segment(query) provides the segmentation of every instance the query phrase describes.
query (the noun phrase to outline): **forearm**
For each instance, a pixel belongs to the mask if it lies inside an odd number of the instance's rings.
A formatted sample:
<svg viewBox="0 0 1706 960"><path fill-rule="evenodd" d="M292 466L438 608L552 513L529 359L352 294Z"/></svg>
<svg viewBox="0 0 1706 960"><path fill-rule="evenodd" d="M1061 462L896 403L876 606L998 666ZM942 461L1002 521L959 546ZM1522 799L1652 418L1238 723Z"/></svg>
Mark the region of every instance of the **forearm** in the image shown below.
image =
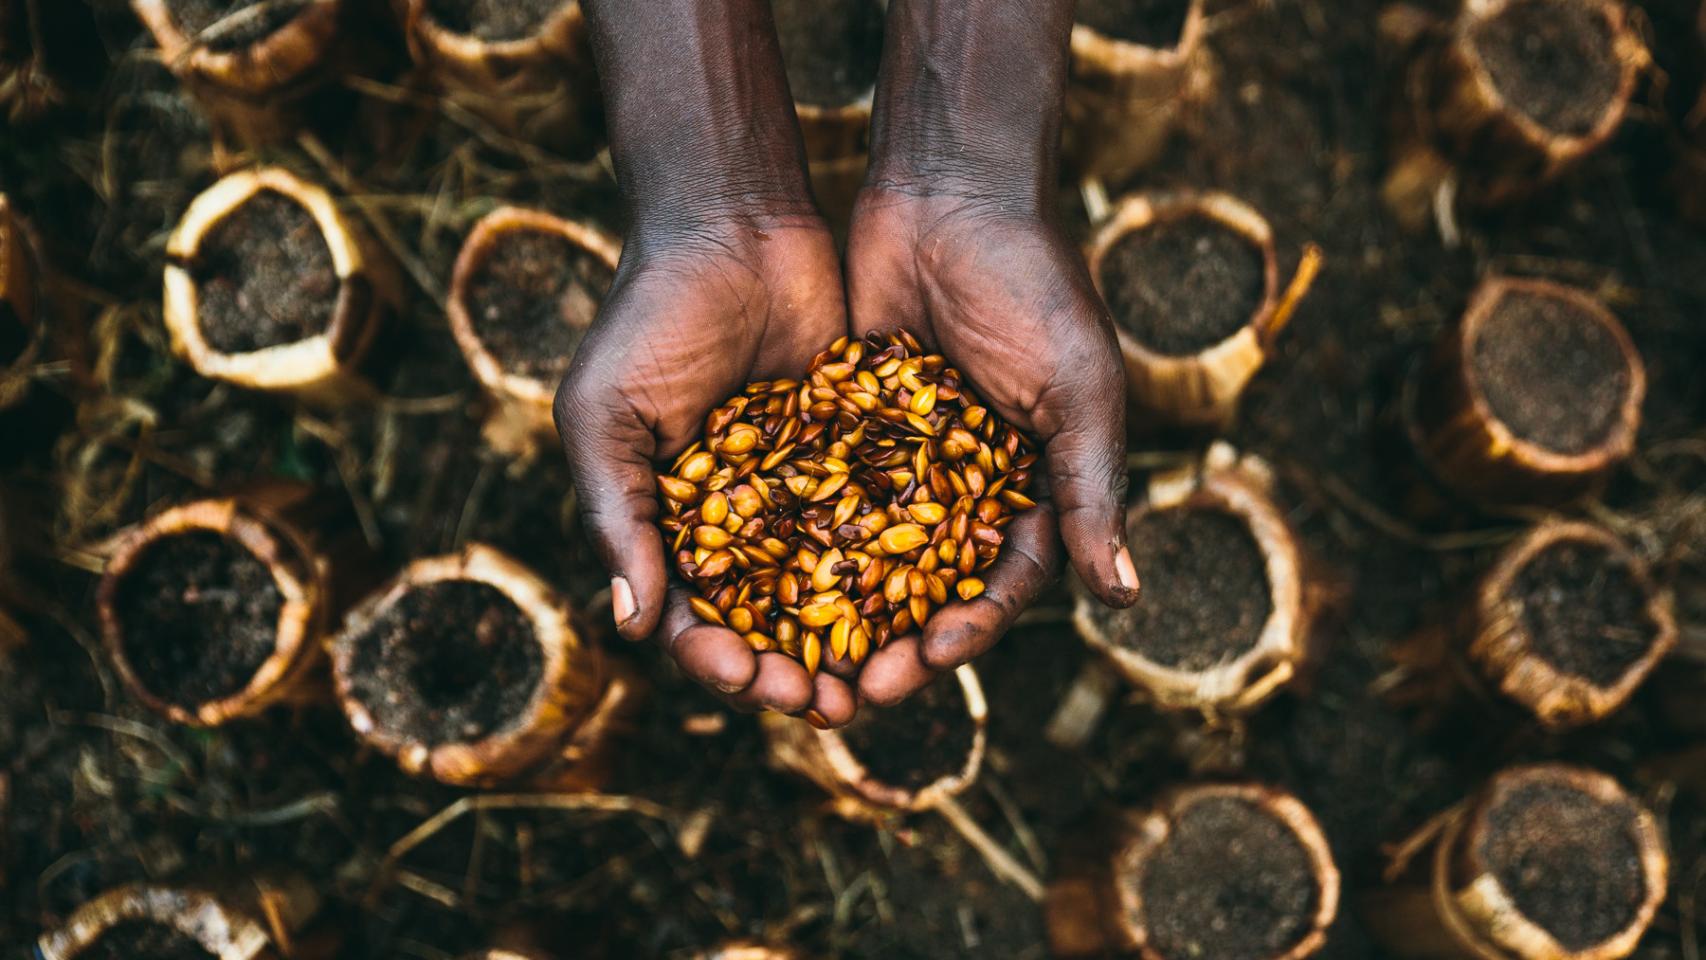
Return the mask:
<svg viewBox="0 0 1706 960"><path fill-rule="evenodd" d="M583 0L605 97L614 166L635 227L734 218L759 222L813 213L799 136L788 93L768 0Z"/></svg>
<svg viewBox="0 0 1706 960"><path fill-rule="evenodd" d="M1043 203L1054 183L1061 109L1067 75L1074 0L892 0L888 15L887 40L875 105L869 182L902 190L953 194L1017 207Z"/></svg>

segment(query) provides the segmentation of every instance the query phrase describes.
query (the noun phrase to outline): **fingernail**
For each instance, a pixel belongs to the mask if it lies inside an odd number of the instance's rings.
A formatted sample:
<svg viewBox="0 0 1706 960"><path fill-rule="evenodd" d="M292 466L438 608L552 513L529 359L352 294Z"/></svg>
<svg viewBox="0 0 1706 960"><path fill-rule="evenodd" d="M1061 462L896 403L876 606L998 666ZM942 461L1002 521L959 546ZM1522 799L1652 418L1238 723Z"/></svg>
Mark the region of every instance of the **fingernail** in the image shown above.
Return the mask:
<svg viewBox="0 0 1706 960"><path fill-rule="evenodd" d="M623 577L618 576L611 579L611 597L614 620L618 626L626 623L636 615L637 609L633 593L628 581Z"/></svg>
<svg viewBox="0 0 1706 960"><path fill-rule="evenodd" d="M1115 563L1115 571L1123 590L1134 599L1140 591L1140 584L1131 555L1128 547L1122 547L1116 552Z"/></svg>

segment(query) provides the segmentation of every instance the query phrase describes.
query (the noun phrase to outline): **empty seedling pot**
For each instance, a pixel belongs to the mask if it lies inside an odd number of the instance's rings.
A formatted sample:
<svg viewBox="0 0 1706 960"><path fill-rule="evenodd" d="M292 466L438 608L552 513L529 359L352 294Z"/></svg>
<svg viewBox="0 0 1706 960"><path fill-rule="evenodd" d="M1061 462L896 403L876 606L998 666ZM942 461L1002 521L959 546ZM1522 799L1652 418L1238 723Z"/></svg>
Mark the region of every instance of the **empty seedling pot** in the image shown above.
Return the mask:
<svg viewBox="0 0 1706 960"><path fill-rule="evenodd" d="M320 660L321 644L334 615L334 553L323 551L312 530L298 519L315 511L313 498L296 489L272 502L219 499L192 502L161 513L124 535L105 569L96 597L105 648L125 686L138 701L175 722L208 727L257 714L272 705L303 695L308 675Z"/></svg>
<svg viewBox="0 0 1706 960"><path fill-rule="evenodd" d="M288 937L305 927L319 909L319 897L310 885L296 878L277 880L246 877L239 881L220 884L217 888L139 884L110 889L77 909L62 927L41 936L36 945L42 960L281 960L289 955L289 945L276 942L275 936Z"/></svg>
<svg viewBox="0 0 1706 960"><path fill-rule="evenodd" d="M1634 450L1646 388L1645 365L1623 326L1593 295L1549 281L1496 277L1482 281L1460 321L1444 332L1419 377L1410 379L1405 404L1409 433L1431 474L1458 494L1488 506L1562 502L1587 494Z"/></svg>
<svg viewBox="0 0 1706 960"><path fill-rule="evenodd" d="M1600 720L1620 708L1677 642L1677 628L1669 596L1655 586L1645 562L1611 532L1586 523L1546 521L1509 546L1477 585L1470 608L1468 658L1488 681L1550 728L1572 727Z"/></svg>
<svg viewBox="0 0 1706 960"><path fill-rule="evenodd" d="M1289 793L1260 785L1192 785L1168 792L1149 810L1123 812L1093 825L1067 843L1044 904L1052 955L1058 958L1127 956L1153 960L1300 960L1319 951L1336 916L1341 880L1322 831L1307 808Z"/></svg>
<svg viewBox="0 0 1706 960"><path fill-rule="evenodd" d="M767 713L760 717L772 763L814 782L832 796L837 813L851 820L874 821L929 808L965 790L976 780L985 750L987 707L981 686L971 666L961 666L950 676L944 676L910 699L891 708L867 707L846 728L825 731L799 719Z"/></svg>
<svg viewBox="0 0 1706 960"><path fill-rule="evenodd" d="M1395 885L1369 898L1364 915L1371 930L1397 955L1407 957L1467 956L1516 960L1613 960L1631 955L1650 924L1666 892L1668 857L1654 815L1609 777L1590 769L1561 765L1536 765L1506 769L1474 797L1437 818L1403 846L1403 854L1388 873Z"/></svg>
<svg viewBox="0 0 1706 960"><path fill-rule="evenodd" d="M1203 0L1080 0L1071 37L1071 77L1066 97L1063 143L1064 163L1079 177L1119 181L1158 157L1189 104L1207 98L1213 81L1205 44L1207 25Z"/></svg>
<svg viewBox="0 0 1706 960"><path fill-rule="evenodd" d="M164 285L164 314L174 351L201 375L251 389L292 393L307 399L339 403L370 391L359 370L398 296L393 271L355 224L340 212L328 193L279 167L262 167L227 175L194 200L170 238Z"/></svg>
<svg viewBox="0 0 1706 960"><path fill-rule="evenodd" d="M588 135L598 98L583 13L577 0L395 0L400 8L410 52L416 64L437 83L449 101L522 144L571 153L592 146Z"/></svg>
<svg viewBox="0 0 1706 960"><path fill-rule="evenodd" d="M1310 634L1321 602L1295 533L1272 497L1267 467L1255 458L1240 458L1224 445L1216 445L1201 466L1152 479L1146 496L1127 509L1126 532L1143 591L1136 605L1123 611L1107 607L1075 580L1074 624L1087 643L1106 657L1118 673L1165 709L1195 710L1211 716L1251 711L1301 675L1310 660Z"/></svg>
<svg viewBox="0 0 1706 960"><path fill-rule="evenodd" d="M810 169L814 195L829 221L844 228L850 218L855 196L864 179L868 160L868 141L875 87L883 39L884 7L879 0L777 0L772 4L783 58Z"/></svg>
<svg viewBox="0 0 1706 960"><path fill-rule="evenodd" d="M40 351L42 332L36 306L40 296L38 274L32 249L22 222L16 216L6 196L0 193L0 410L20 401L29 386L31 369Z"/></svg>
<svg viewBox="0 0 1706 960"><path fill-rule="evenodd" d="M539 438L555 436L552 407L557 386L571 365L576 348L592 324L612 280L620 252L618 242L595 227L531 210L505 207L483 217L466 240L455 265L448 306L452 330L461 351L484 389L495 399L499 410L486 431L496 445L512 450L530 448Z"/></svg>
<svg viewBox="0 0 1706 960"><path fill-rule="evenodd" d="M1405 71L1393 121L1396 155L1382 192L1401 220L1415 227L1428 221L1442 185L1452 183L1456 195L1472 206L1491 207L1519 200L1550 183L1608 142L1622 121L1648 55L1619 0L1467 0L1454 22L1427 24Z"/></svg>
<svg viewBox="0 0 1706 960"><path fill-rule="evenodd" d="M403 771L460 786L519 785L558 790L594 790L608 773L612 741L638 696L637 683L605 659L576 626L568 602L536 574L497 549L474 543L456 554L417 560L352 612L331 645L335 686L349 723L364 741L395 759Z"/></svg>
<svg viewBox="0 0 1706 960"><path fill-rule="evenodd" d="M1298 276L1282 298L1272 230L1266 220L1249 205L1224 194L1133 195L1120 201L1089 242L1086 254L1093 280L1113 315L1127 374L1131 403L1149 421L1184 427L1220 427L1232 418L1243 390L1266 361L1270 347L1313 279L1319 254L1307 253Z"/></svg>
<svg viewBox="0 0 1706 960"><path fill-rule="evenodd" d="M303 100L334 81L343 68L338 43L346 17L345 0L131 0L131 5L159 47L161 60L206 107L220 127L248 142L265 143L287 138L303 122Z"/></svg>

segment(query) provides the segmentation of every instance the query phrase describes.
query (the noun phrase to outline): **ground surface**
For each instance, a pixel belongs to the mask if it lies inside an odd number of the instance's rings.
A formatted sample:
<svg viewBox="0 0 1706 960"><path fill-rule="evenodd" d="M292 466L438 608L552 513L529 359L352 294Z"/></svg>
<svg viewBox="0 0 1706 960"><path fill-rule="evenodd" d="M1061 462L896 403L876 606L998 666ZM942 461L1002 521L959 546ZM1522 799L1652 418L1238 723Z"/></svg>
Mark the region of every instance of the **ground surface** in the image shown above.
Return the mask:
<svg viewBox="0 0 1706 960"><path fill-rule="evenodd" d="M0 956L28 955L22 945L95 892L121 881L289 865L317 879L351 957L447 958L519 924L544 929L567 957L676 957L732 934L791 940L823 956L1043 958L1041 911L935 815L878 830L832 819L814 790L767 768L757 726L673 675L644 650L629 650L655 692L611 790L661 805L665 813L485 810L460 816L383 870L393 844L465 794L409 780L355 744L337 711L316 706L204 733L168 727L127 700L100 654L90 614L99 539L160 503L258 478L311 479L352 498L361 531L387 566L479 537L511 550L588 602L602 579L579 531L567 477L552 454L520 467L481 448L479 395L455 350L439 304L461 236L497 203L519 201L617 224L606 170L526 155L476 123L437 119L428 101L398 82L357 82L355 115L306 144L267 154L350 194L403 257L412 301L395 340L401 360L376 374L391 400L347 412L318 411L197 381L167 354L158 311L164 240L177 213L212 177L205 133L118 8L99 18L114 65L98 97L20 135L0 135L0 178L70 276L57 323L75 359L47 367L27 406L0 417L0 477L8 518L27 544L17 560L32 640L0 661ZM1234 440L1275 463L1291 513L1343 596L1315 683L1231 730L1158 715L1119 693L1082 750L1052 748L1040 733L1087 656L1066 623L1062 589L979 665L992 708L990 757L964 805L998 843L1040 875L1061 833L1096 807L1136 802L1193 773L1237 772L1290 786L1319 815L1347 877L1347 901L1326 956L1375 958L1355 909L1383 866L1382 850L1502 764L1537 757L1589 763L1620 776L1659 810L1675 850L1672 891L1639 957L1697 958L1706 849L1701 757L1677 759L1706 736L1703 558L1702 316L1706 316L1706 231L1677 219L1665 177L1670 145L1659 93L1647 89L1620 137L1558 189L1511 213L1458 219L1456 240L1401 233L1379 207L1381 66L1371 2L1222 0L1211 7L1219 93L1140 185L1217 187L1243 196L1273 219L1287 276L1306 241L1324 246L1327 268L1250 395ZM1550 737L1483 694L1432 691L1397 665L1404 640L1443 614L1521 519L1472 515L1427 519L1410 507L1407 456L1389 415L1402 374L1491 269L1558 278L1597 290L1630 328L1652 375L1640 453L1590 512L1628 536L1679 594L1683 647L1617 719L1580 734ZM1644 0L1662 64L1680 64L1692 11L1687 0ZM1136 467L1167 461L1143 443ZM1064 203L1077 231L1085 225L1070 191Z"/></svg>

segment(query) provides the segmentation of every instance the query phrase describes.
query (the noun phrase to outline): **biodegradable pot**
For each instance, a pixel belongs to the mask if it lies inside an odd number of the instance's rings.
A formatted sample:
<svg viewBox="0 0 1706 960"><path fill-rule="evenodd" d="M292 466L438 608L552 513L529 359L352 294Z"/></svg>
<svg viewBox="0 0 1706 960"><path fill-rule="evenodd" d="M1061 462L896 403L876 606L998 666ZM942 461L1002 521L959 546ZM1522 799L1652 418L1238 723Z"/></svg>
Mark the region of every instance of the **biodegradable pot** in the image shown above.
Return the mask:
<svg viewBox="0 0 1706 960"><path fill-rule="evenodd" d="M1547 728L1569 728L1601 720L1621 707L1677 642L1678 633L1670 597L1655 585L1645 562L1611 532L1587 523L1547 520L1504 549L1477 586L1467 610L1468 659L1488 682L1528 710Z"/></svg>
<svg viewBox="0 0 1706 960"><path fill-rule="evenodd" d="M436 82L447 99L520 143L565 152L580 152L591 146L588 132L597 113L598 97L584 14L577 0L562 0L548 7L542 3L487 5L483 15L470 13L468 0L396 0L414 63Z"/></svg>
<svg viewBox="0 0 1706 960"><path fill-rule="evenodd" d="M339 403L371 392L358 371L393 304L401 301L394 271L354 222L342 214L328 193L279 167L261 167L227 175L194 200L170 237L164 285L164 317L175 351L201 375L251 389L292 393L309 400Z"/></svg>
<svg viewBox="0 0 1706 960"><path fill-rule="evenodd" d="M1289 793L1261 785L1193 785L1169 791L1149 810L1125 811L1090 826L1067 844L1046 895L1045 912L1052 955L1058 958L1138 957L1147 960L1187 960L1198 957L1260 957L1266 960L1300 960L1319 951L1337 914L1341 878L1323 834L1309 810Z"/></svg>
<svg viewBox="0 0 1706 960"><path fill-rule="evenodd" d="M1079 178L1095 178L1116 183L1150 163L1160 154L1188 106L1209 97L1213 78L1206 45L1207 25L1204 0L1176 0L1181 15L1154 35L1116 32L1116 23L1145 25L1141 16L1118 8L1129 5L1106 0L1097 3L1081 2L1071 36L1071 76L1066 95L1063 140L1064 164Z"/></svg>
<svg viewBox="0 0 1706 960"><path fill-rule="evenodd" d="M131 6L158 44L161 60L206 108L218 125L245 142L263 144L287 139L305 121L305 99L335 81L343 66L338 44L347 19L346 0L297 0L251 5L234 12L214 12L211 4L172 0L131 0Z"/></svg>
<svg viewBox="0 0 1706 960"><path fill-rule="evenodd" d="M97 610L106 650L125 686L139 702L174 722L207 727L262 713L268 706L312 695L309 680L321 658L321 645L336 613L338 583L349 551L329 549L317 532L324 501L302 488L281 489L247 498L201 500L166 510L123 535L103 574L97 593Z"/></svg>
<svg viewBox="0 0 1706 960"><path fill-rule="evenodd" d="M866 707L849 727L833 730L818 729L804 720L768 713L760 716L772 764L814 782L831 795L836 813L850 820L879 821L899 814L926 810L966 790L977 778L985 749L987 705L975 672L969 665L959 667L951 678L944 677L902 704L887 708Z"/></svg>
<svg viewBox="0 0 1706 960"><path fill-rule="evenodd" d="M1199 711L1208 717L1251 712L1304 673L1312 657L1311 633L1325 595L1283 510L1272 500L1269 468L1254 457L1239 458L1230 448L1216 444L1200 466L1152 478L1146 495L1126 511L1127 535L1144 590L1137 604L1125 611L1106 607L1076 579L1073 621L1080 635L1124 677L1163 709Z"/></svg>
<svg viewBox="0 0 1706 960"><path fill-rule="evenodd" d="M33 367L41 349L42 327L38 313L39 287L38 272L25 227L15 214L5 194L0 193L0 410L17 403L27 391Z"/></svg>
<svg viewBox="0 0 1706 960"><path fill-rule="evenodd" d="M1093 235L1085 253L1095 285L1113 313L1133 408L1143 421L1190 427L1220 427L1232 418L1243 390L1267 360L1272 340L1287 314L1280 310L1278 265L1271 226L1255 209L1232 197L1219 193L1133 195L1122 199Z"/></svg>
<svg viewBox="0 0 1706 960"><path fill-rule="evenodd" d="M1588 293L1548 281L1493 276L1480 283L1461 319L1442 335L1422 371L1407 384L1404 406L1408 432L1430 474L1462 496L1487 506L1565 502L1593 492L1607 474L1634 451L1646 386L1645 367L1626 331L1613 315Z"/></svg>
<svg viewBox="0 0 1706 960"><path fill-rule="evenodd" d="M1368 898L1364 915L1368 927L1395 955L1417 958L1483 958L1487 960L1615 960L1632 954L1665 896L1669 859L1654 815L1609 777L1583 767L1537 765L1506 769L1474 797L1442 815L1404 845L1405 856L1388 872L1395 885Z"/></svg>
<svg viewBox="0 0 1706 960"><path fill-rule="evenodd" d="M520 786L561 791L596 789L608 775L616 738L635 707L641 688L619 664L609 663L576 626L569 602L530 569L492 547L472 543L459 553L417 560L353 611L330 646L337 695L353 729L366 743L394 758L403 771L463 787Z"/></svg>
<svg viewBox="0 0 1706 960"><path fill-rule="evenodd" d="M198 948L223 960L281 960L291 955L290 945L274 938L289 937L304 928L319 909L319 898L312 885L298 878L275 880L246 875L242 880L203 888L142 884L114 888L79 907L62 927L41 936L36 945L42 960L73 960L86 955L172 955L172 949Z"/></svg>
<svg viewBox="0 0 1706 960"><path fill-rule="evenodd" d="M1456 195L1472 207L1495 207L1522 199L1556 179L1608 142L1623 120L1648 55L1619 0L1467 0L1451 24L1428 24L1402 77L1393 120L1396 153L1382 191L1401 221L1414 228L1428 222L1442 183L1454 182Z"/></svg>
<svg viewBox="0 0 1706 960"><path fill-rule="evenodd" d="M576 347L594 320L620 257L620 243L594 226L561 219L542 212L504 206L481 219L465 242L455 264L448 305L451 327L459 347L483 388L495 400L496 410L486 434L500 448L516 451L535 446L540 438L555 437L552 402L559 383L568 370Z"/></svg>
<svg viewBox="0 0 1706 960"><path fill-rule="evenodd" d="M814 195L828 222L845 231L868 164L869 135L885 12L882 0L776 0L772 7L808 164Z"/></svg>

